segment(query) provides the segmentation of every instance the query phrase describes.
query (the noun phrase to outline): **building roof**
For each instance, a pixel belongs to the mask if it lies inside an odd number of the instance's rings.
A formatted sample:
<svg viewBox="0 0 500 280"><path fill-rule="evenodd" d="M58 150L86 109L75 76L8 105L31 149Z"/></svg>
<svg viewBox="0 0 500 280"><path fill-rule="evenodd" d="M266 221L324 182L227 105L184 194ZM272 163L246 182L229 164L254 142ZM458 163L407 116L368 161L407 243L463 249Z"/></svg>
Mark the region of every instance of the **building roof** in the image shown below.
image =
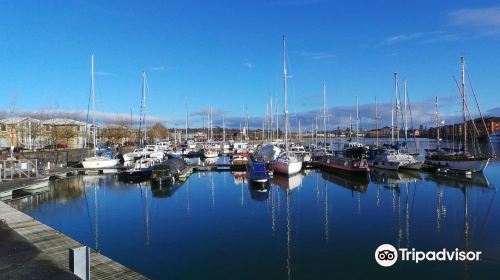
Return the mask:
<svg viewBox="0 0 500 280"><path fill-rule="evenodd" d="M55 119L51 119L43 121L42 124L47 125L78 125L82 126L87 124L84 122L79 121L70 119L60 118L53 118Z"/></svg>
<svg viewBox="0 0 500 280"><path fill-rule="evenodd" d="M5 118L0 120L0 123L9 124L16 124L28 122L36 123L40 123L41 121L37 119L30 117L8 117L10 118Z"/></svg>

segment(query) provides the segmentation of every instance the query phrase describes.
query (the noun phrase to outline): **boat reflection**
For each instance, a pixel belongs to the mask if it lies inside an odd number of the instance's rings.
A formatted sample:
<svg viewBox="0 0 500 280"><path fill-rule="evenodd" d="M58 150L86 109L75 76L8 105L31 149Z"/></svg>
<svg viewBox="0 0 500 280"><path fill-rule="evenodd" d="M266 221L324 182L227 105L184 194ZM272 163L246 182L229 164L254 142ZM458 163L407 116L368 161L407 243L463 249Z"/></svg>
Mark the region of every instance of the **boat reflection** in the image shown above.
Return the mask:
<svg viewBox="0 0 500 280"><path fill-rule="evenodd" d="M170 197L180 188L182 184L176 183L171 184L167 185L163 184L156 184L152 183L151 186L152 197L162 198L166 198Z"/></svg>
<svg viewBox="0 0 500 280"><path fill-rule="evenodd" d="M404 183L414 182L422 179L419 171L406 170L404 171L395 171L375 168L370 172L370 179L376 184L381 184L387 187L394 188L399 188L403 182Z"/></svg>
<svg viewBox="0 0 500 280"><path fill-rule="evenodd" d="M264 201L268 199L269 199L269 195L270 185L269 183L262 184L262 183L257 184L255 183L250 183L249 182L248 187L250 194L251 199L258 201Z"/></svg>
<svg viewBox="0 0 500 280"><path fill-rule="evenodd" d="M212 158L206 158L202 160L203 166L216 164L219 159L219 157L214 157Z"/></svg>
<svg viewBox="0 0 500 280"><path fill-rule="evenodd" d="M278 174L274 174L274 175L272 179L272 183L273 183L282 189L287 190L292 190L297 188L302 185L302 183L304 175L302 173L298 173L296 174L291 176L287 176Z"/></svg>
<svg viewBox="0 0 500 280"><path fill-rule="evenodd" d="M469 176L463 176L450 174L430 173L426 173L424 179L426 181L431 181L437 183L438 185L442 185L450 187L458 188L469 187L475 187L488 188L490 187L490 183L487 178L483 173L474 173Z"/></svg>
<svg viewBox="0 0 500 280"><path fill-rule="evenodd" d="M367 192L369 180L368 177L362 176L351 176L323 171L321 171L321 177L327 181L334 183L334 184L348 189L356 192L363 193Z"/></svg>
<svg viewBox="0 0 500 280"><path fill-rule="evenodd" d="M248 183L247 172L245 171L234 171L236 172L232 172L232 173L234 180L235 184L239 185L246 184Z"/></svg>

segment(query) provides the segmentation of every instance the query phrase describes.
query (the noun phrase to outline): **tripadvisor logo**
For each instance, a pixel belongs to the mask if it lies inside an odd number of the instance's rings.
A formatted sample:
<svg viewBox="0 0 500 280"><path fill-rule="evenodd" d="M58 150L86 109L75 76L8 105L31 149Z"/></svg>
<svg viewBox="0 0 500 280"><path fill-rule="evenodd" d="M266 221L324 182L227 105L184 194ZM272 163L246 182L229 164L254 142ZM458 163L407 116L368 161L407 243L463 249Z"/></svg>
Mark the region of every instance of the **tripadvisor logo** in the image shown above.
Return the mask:
<svg viewBox="0 0 500 280"><path fill-rule="evenodd" d="M401 248L397 249L393 246L389 244L381 244L375 251L375 259L378 264L384 267L389 267L393 265L400 259L400 261L405 261L418 263L422 261L479 261L480 259L481 251L460 251L458 248L454 250L450 251L446 249L443 249L439 251L429 251L425 252L416 250L413 248L410 250L406 248Z"/></svg>

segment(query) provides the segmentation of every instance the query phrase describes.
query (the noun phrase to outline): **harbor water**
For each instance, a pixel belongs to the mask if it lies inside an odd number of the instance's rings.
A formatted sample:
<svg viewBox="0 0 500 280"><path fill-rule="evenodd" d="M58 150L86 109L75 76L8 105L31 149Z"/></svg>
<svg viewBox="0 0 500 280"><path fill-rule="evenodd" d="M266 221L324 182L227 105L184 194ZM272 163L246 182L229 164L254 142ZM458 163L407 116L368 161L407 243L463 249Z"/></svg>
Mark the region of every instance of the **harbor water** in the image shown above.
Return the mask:
<svg viewBox="0 0 500 280"><path fill-rule="evenodd" d="M149 182L133 183L119 181L116 175L86 175L70 177L52 182L46 191L12 200L11 205L29 215L148 277L155 279L380 279L388 277L412 279L458 278L463 279L497 279L500 272L500 199L496 197L500 179L500 162L493 160L484 173L466 177L413 171L399 172L372 170L369 177L361 178L307 169L300 174L289 178L275 175L271 183L263 187L249 184L245 172L196 172L185 182L166 187L153 187ZM384 242L399 248L414 248L419 251L460 250L482 251L480 261L398 262L393 266L385 268L378 265L374 257L375 249Z"/></svg>

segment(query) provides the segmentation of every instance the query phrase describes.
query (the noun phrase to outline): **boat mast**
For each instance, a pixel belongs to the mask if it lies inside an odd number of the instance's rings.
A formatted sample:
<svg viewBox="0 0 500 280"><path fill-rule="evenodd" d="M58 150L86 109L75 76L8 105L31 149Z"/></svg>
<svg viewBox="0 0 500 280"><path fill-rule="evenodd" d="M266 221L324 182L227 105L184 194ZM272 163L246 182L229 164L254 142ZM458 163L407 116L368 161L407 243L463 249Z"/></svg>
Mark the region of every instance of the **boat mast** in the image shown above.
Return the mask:
<svg viewBox="0 0 500 280"><path fill-rule="evenodd" d="M440 146L440 131L439 114L439 100L437 95L436 97L436 120L437 138L437 148L441 147Z"/></svg>
<svg viewBox="0 0 500 280"><path fill-rule="evenodd" d="M245 140L248 141L249 139L249 119L248 110L248 106L246 103L245 108L246 119L245 126Z"/></svg>
<svg viewBox="0 0 500 280"><path fill-rule="evenodd" d="M142 103L141 110L142 124L144 131L144 136L143 143L144 145L147 140L147 136L146 119L146 112L147 108L146 103L147 98L146 95L146 86L147 88L146 81L146 73L144 70L142 76L143 76L142 91Z"/></svg>
<svg viewBox="0 0 500 280"><path fill-rule="evenodd" d="M210 107L210 142L214 141L213 140L213 114L212 107Z"/></svg>
<svg viewBox="0 0 500 280"><path fill-rule="evenodd" d="M286 43L285 36L283 36L283 68L284 88L284 104L285 124L285 150L287 158L289 157L288 136L288 118L287 89L287 83L286 62Z"/></svg>
<svg viewBox="0 0 500 280"><path fill-rule="evenodd" d="M95 115L95 94L94 89L95 85L94 76L94 55L92 52L91 57L91 85L92 105L92 116L93 136L93 143L94 157L98 156L97 155L96 146L96 134Z"/></svg>
<svg viewBox="0 0 500 280"><path fill-rule="evenodd" d="M397 142L399 145L400 136L398 115L400 108L400 103L398 89L398 82L397 73L394 73L395 87L396 108L395 112L396 128L396 136Z"/></svg>
<svg viewBox="0 0 500 280"><path fill-rule="evenodd" d="M357 95L356 97L356 140L358 143L359 139L358 139L359 137L359 100Z"/></svg>
<svg viewBox="0 0 500 280"><path fill-rule="evenodd" d="M463 142L464 152L466 155L467 151L467 132L466 111L466 97L465 76L465 67L464 56L461 56L461 74L462 78L461 82L462 92L462 101L463 109L462 107L463 115L463 122L464 120L463 127Z"/></svg>
<svg viewBox="0 0 500 280"><path fill-rule="evenodd" d="M187 97L185 97L185 137L187 143L188 140L188 104Z"/></svg>
<svg viewBox="0 0 500 280"><path fill-rule="evenodd" d="M379 133L378 118L379 120L378 113L378 108L377 99L375 95L375 112L376 128L376 145L378 148L379 144Z"/></svg>
<svg viewBox="0 0 500 280"><path fill-rule="evenodd" d="M276 139L279 139L279 116L278 111L279 113L278 106L279 108L278 103L278 99L277 97L275 102L276 106L275 110L276 118Z"/></svg>
<svg viewBox="0 0 500 280"><path fill-rule="evenodd" d="M326 151L326 137L327 139L326 132L326 116L327 118L326 111L326 82L323 82L323 117L324 135L324 139L323 144Z"/></svg>
<svg viewBox="0 0 500 280"><path fill-rule="evenodd" d="M225 123L224 114L222 114L222 120L223 132L222 141L223 141L222 148L224 152L225 136Z"/></svg>
<svg viewBox="0 0 500 280"><path fill-rule="evenodd" d="M408 118L407 120L408 111L407 92L407 81L408 80L404 79L404 115L403 113L404 119L404 132L405 142L407 145L407 140L408 122L407 124Z"/></svg>
<svg viewBox="0 0 500 280"><path fill-rule="evenodd" d="M302 142L301 135L301 123L299 118L298 123L298 139L300 143Z"/></svg>
<svg viewBox="0 0 500 280"><path fill-rule="evenodd" d="M270 95L269 100L270 108L269 113L270 111L270 124L269 128L270 134L270 140L272 143L273 139L273 133L274 135L273 126L273 110L272 95Z"/></svg>
<svg viewBox="0 0 500 280"><path fill-rule="evenodd" d="M394 143L394 109L391 105L391 145L395 144Z"/></svg>

